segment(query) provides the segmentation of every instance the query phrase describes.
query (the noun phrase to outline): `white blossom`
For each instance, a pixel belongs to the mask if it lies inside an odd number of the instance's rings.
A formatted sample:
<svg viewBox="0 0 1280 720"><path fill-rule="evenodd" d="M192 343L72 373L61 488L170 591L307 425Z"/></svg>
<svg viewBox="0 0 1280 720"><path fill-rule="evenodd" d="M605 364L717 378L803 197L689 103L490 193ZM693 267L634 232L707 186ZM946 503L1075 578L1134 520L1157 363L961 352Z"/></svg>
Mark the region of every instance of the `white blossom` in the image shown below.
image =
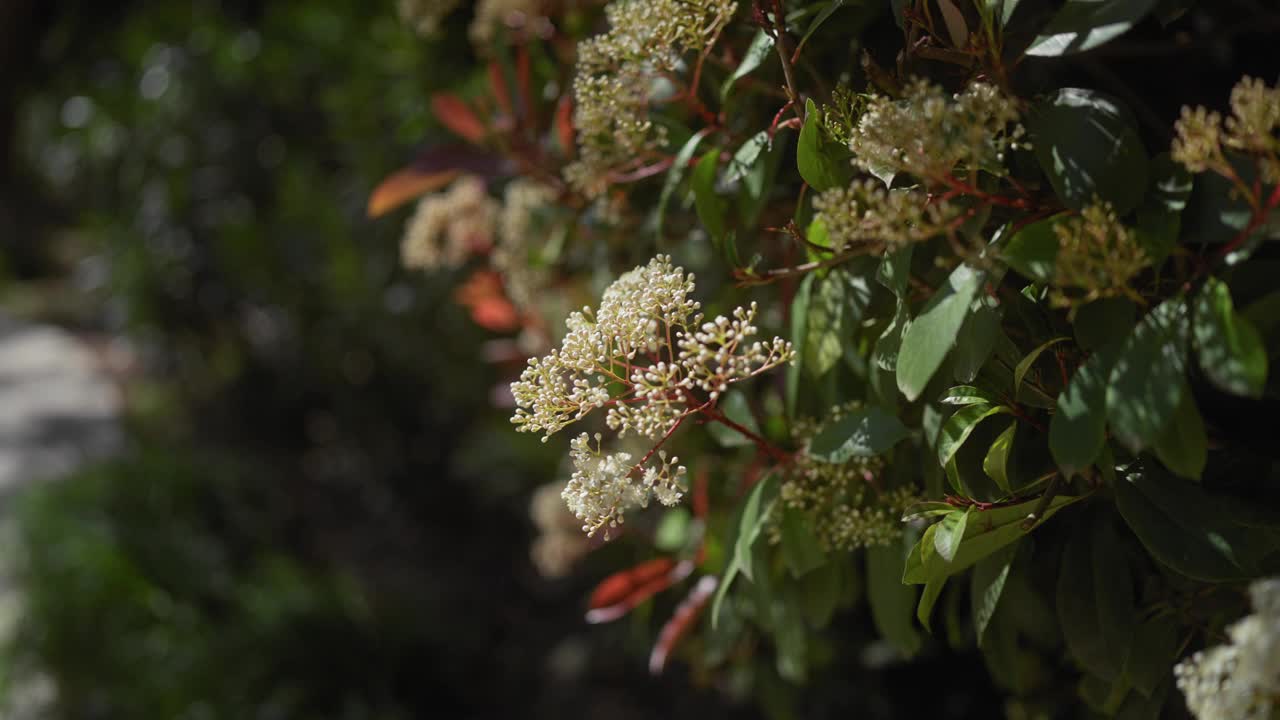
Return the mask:
<svg viewBox="0 0 1280 720"><path fill-rule="evenodd" d="M1196 653L1175 666L1174 671L1178 687L1184 694L1188 707L1197 720L1270 720L1280 708L1280 577L1253 582L1250 590L1254 611L1228 628L1229 644L1212 647Z"/></svg>

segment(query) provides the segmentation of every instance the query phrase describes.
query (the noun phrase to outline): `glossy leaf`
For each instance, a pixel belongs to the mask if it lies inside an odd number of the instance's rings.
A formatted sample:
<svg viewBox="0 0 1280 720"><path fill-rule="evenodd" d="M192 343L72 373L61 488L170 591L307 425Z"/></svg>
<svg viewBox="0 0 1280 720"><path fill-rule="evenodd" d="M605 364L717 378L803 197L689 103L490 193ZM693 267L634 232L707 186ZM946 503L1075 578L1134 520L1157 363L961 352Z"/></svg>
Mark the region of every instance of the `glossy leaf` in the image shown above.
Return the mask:
<svg viewBox="0 0 1280 720"><path fill-rule="evenodd" d="M1026 50L1027 55L1051 57L1086 51L1099 46L1121 35L1130 29L1155 7L1157 0L1068 0Z"/></svg>
<svg viewBox="0 0 1280 720"><path fill-rule="evenodd" d="M1189 388L1184 388L1181 401L1176 412L1164 430L1156 440L1152 449L1161 462L1170 470L1176 474L1187 479L1199 480L1207 462L1207 437L1204 422Z"/></svg>
<svg viewBox="0 0 1280 720"><path fill-rule="evenodd" d="M1070 339L1066 337L1057 337L1049 340L1036 347L1021 360L1019 362L1014 371L1014 391L1016 395L1020 389L1023 381L1031 368L1043 352L1054 345Z"/></svg>
<svg viewBox="0 0 1280 720"><path fill-rule="evenodd" d="M1119 344L1095 351L1075 372L1068 385L1058 398L1055 412L1050 422L1049 445L1052 456L1065 477L1069 478L1093 464L1102 450L1105 440L1107 413L1107 385L1119 351Z"/></svg>
<svg viewBox="0 0 1280 720"><path fill-rule="evenodd" d="M1153 444L1170 420L1181 402L1184 388L1183 379L1187 346L1188 322L1184 298L1175 297L1154 308L1137 326L1121 348L1110 377L1106 394L1106 406L1111 428L1117 439L1132 451L1136 452Z"/></svg>
<svg viewBox="0 0 1280 720"><path fill-rule="evenodd" d="M759 29L748 47L739 65L721 87L720 96L722 104L729 95L735 83L758 68L773 50L774 39L763 31Z"/></svg>
<svg viewBox="0 0 1280 720"><path fill-rule="evenodd" d="M982 272L962 264L951 273L945 285L938 290L912 322L904 334L897 364L897 382L900 390L910 401L918 398L953 346L974 298L984 279Z"/></svg>
<svg viewBox="0 0 1280 720"><path fill-rule="evenodd" d="M849 411L839 420L829 423L811 441L808 454L821 461L836 464L842 464L855 457L870 457L884 453L908 435L908 430L897 417L876 406L870 406Z"/></svg>
<svg viewBox="0 0 1280 720"><path fill-rule="evenodd" d="M803 356L802 367L814 379L824 375L836 365L843 351L841 337L846 288L843 272L834 270L825 277L819 277L813 281L812 293L809 299L805 338L800 350Z"/></svg>
<svg viewBox="0 0 1280 720"><path fill-rule="evenodd" d="M695 199L695 209L701 223L714 240L722 240L726 233L728 206L724 198L720 197L716 191L716 177L718 173L720 150L713 149L704 154L699 160L691 175L691 182Z"/></svg>
<svg viewBox="0 0 1280 720"><path fill-rule="evenodd" d="M960 408L943 423L938 439L937 452L939 464L945 467L981 421L993 415L1011 412L1008 407L983 404L974 404Z"/></svg>
<svg viewBox="0 0 1280 720"><path fill-rule="evenodd" d="M941 399L941 403L952 405L964 406L978 404L984 404L995 405L1000 403L1000 398L994 393L974 386L964 385L951 388Z"/></svg>
<svg viewBox="0 0 1280 720"><path fill-rule="evenodd" d="M958 549L960 542L964 535L966 525L973 506L962 511L958 511L947 514L935 527L934 534L934 548L941 557L947 562L952 562Z"/></svg>
<svg viewBox="0 0 1280 720"><path fill-rule="evenodd" d="M923 639L911 620L917 601L918 592L913 586L902 583L904 548L898 545L869 547L866 552L867 574L867 597L874 623L879 633L903 655L909 657L917 653L922 647Z"/></svg>
<svg viewBox="0 0 1280 720"><path fill-rule="evenodd" d="M1000 331L1000 316L997 310L980 301L977 307L965 321L960 332L961 341L957 343L954 353L954 361L952 366L953 376L956 381L965 383L972 382L988 359L993 351Z"/></svg>
<svg viewBox="0 0 1280 720"><path fill-rule="evenodd" d="M1268 366L1266 350L1261 337L1250 321L1235 311L1228 285L1211 276L1196 297L1193 320L1193 332L1199 365L1211 382L1225 392L1250 397L1260 397L1266 385Z"/></svg>
<svg viewBox="0 0 1280 720"><path fill-rule="evenodd" d="M745 141L739 148L732 157L726 172L725 183L732 183L744 179L762 156L763 152L770 144L770 137L767 130L762 130Z"/></svg>
<svg viewBox="0 0 1280 720"><path fill-rule="evenodd" d="M1114 99L1095 91L1077 88L1063 88L1036 109L1028 125L1036 157L1058 196L1068 207L1078 210L1100 198L1111 203L1118 214L1124 215L1138 205L1147 186L1148 160L1142 141L1128 115Z"/></svg>
<svg viewBox="0 0 1280 720"><path fill-rule="evenodd" d="M973 615L973 622L978 645L982 646L985 633L997 609L1019 545L1015 543L1004 547L976 563L972 575L970 589L970 605Z"/></svg>
<svg viewBox="0 0 1280 720"><path fill-rule="evenodd" d="M821 125L821 115L813 100L809 98L806 102L805 120L800 133L797 146L797 166L802 179L818 192L847 185L852 175L850 160L851 155L846 146L827 137L826 132Z"/></svg>
<svg viewBox="0 0 1280 720"><path fill-rule="evenodd" d="M1147 467L1131 473L1115 485L1117 506L1128 524L1149 552L1167 566L1190 578L1210 582L1220 582L1248 579L1275 572L1280 568L1280 532L1272 526L1251 525L1239 506L1208 493L1188 481L1156 473L1155 468Z"/></svg>
<svg viewBox="0 0 1280 720"><path fill-rule="evenodd" d="M753 547L761 534L774 505L777 492L777 481L771 476L760 481L753 487L737 513L732 526L734 534L731 557L721 579L712 603L711 614L713 627L718 623L719 609L730 585L740 572L750 580L754 574L752 559Z"/></svg>
<svg viewBox="0 0 1280 720"><path fill-rule="evenodd" d="M1066 545L1057 585L1057 607L1065 641L1073 657L1090 672L1108 680L1118 679L1124 668L1132 646L1136 610L1131 572L1112 525L1112 516L1105 512L1095 512L1091 526L1081 526Z"/></svg>
<svg viewBox="0 0 1280 720"><path fill-rule="evenodd" d="M983 471L1006 493L1012 493L1008 472L1009 457L1012 451L1017 429L1017 424L1014 420L997 438L990 447L983 461Z"/></svg>
<svg viewBox="0 0 1280 720"><path fill-rule="evenodd" d="M667 207L671 198L683 179L689 164L702 140L706 137L708 131L704 130L692 135L678 151L669 170L666 175L655 213L655 232L661 242L663 228Z"/></svg>

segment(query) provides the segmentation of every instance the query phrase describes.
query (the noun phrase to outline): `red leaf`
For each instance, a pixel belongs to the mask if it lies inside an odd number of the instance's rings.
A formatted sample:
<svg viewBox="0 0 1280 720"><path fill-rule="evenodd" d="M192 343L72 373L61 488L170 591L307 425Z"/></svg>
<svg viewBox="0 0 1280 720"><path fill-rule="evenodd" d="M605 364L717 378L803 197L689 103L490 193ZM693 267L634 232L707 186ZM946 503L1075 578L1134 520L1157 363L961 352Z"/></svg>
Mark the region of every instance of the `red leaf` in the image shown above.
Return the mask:
<svg viewBox="0 0 1280 720"><path fill-rule="evenodd" d="M566 157L573 157L576 149L575 142L575 132L572 119L573 107L572 99L569 94L565 94L560 99L556 110L555 125L558 139Z"/></svg>
<svg viewBox="0 0 1280 720"><path fill-rule="evenodd" d="M651 652L649 663L649 671L655 675L662 673L668 658L679 642L695 625L701 613L717 587L718 579L714 576L709 575L701 577L693 588L676 609L671 618L665 623Z"/></svg>
<svg viewBox="0 0 1280 720"><path fill-rule="evenodd" d="M487 330L495 332L508 332L521 326L519 312L503 293L501 279L496 273L481 270L476 272L461 286L455 292L455 300L470 309L473 321Z"/></svg>
<svg viewBox="0 0 1280 720"><path fill-rule="evenodd" d="M487 133L485 125L469 106L457 96L450 93L436 93L431 98L431 106L437 120L447 128L460 137L476 144L480 143Z"/></svg>
<svg viewBox="0 0 1280 720"><path fill-rule="evenodd" d="M371 193L366 210L370 217L379 217L411 200L446 186L463 173L489 178L508 172L501 158L491 153L474 149L464 145L454 144L427 148L416 157L412 164L388 176Z"/></svg>
<svg viewBox="0 0 1280 720"><path fill-rule="evenodd" d="M424 172L412 166L395 172L384 179L371 193L367 207L368 217L378 217L413 199L446 186L461 174L460 170L452 169L433 172Z"/></svg>
<svg viewBox="0 0 1280 720"><path fill-rule="evenodd" d="M490 84L495 100L503 113L509 116L514 114L509 92L506 83L501 67L496 61L489 63L488 72Z"/></svg>
<svg viewBox="0 0 1280 720"><path fill-rule="evenodd" d="M677 562L670 558L657 558L610 576L600 583L592 593L586 618L589 623L609 622L623 616L642 602L688 576L693 570L693 563L688 561Z"/></svg>

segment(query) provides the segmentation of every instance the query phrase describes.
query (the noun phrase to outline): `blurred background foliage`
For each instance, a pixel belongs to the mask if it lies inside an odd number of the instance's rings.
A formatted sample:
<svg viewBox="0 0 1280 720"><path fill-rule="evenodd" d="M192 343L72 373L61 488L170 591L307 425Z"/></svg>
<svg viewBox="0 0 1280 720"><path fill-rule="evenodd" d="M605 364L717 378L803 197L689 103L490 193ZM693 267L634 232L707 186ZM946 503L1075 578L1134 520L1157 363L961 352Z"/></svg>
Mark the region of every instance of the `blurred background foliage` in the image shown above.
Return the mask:
<svg viewBox="0 0 1280 720"><path fill-rule="evenodd" d="M483 336L451 298L454 278L405 273L398 265L398 241L404 214L374 223L363 215L370 188L440 133L426 107L430 91L465 77L471 58L462 17L440 42L426 43L399 22L392 2L195 0L166 3L18 0L0 8L0 289L6 313L62 325L103 346L122 375L130 442L120 457L63 480L42 483L2 508L18 520L19 547L9 558L29 599L0 667L9 696L40 682L58 687L54 718L411 718L461 710L465 716L608 717L694 716L725 702L719 693L689 686L677 672L656 681L644 674L645 627L583 627L581 599L611 560L571 581L543 581L529 562L528 492L557 472L558 459L488 406L498 373L482 360Z"/></svg>

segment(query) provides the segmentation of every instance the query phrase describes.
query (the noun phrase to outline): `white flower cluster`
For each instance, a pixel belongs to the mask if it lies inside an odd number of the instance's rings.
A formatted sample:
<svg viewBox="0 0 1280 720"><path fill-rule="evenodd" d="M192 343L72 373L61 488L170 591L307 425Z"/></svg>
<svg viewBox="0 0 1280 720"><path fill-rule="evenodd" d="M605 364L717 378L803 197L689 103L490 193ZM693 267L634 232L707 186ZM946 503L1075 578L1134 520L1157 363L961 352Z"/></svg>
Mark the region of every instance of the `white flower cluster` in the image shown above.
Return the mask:
<svg viewBox="0 0 1280 720"><path fill-rule="evenodd" d="M1280 183L1280 87L1270 89L1260 80L1245 76L1232 90L1230 101L1232 115L1224 120L1220 114L1201 107L1194 108L1184 107L1180 119L1175 126L1176 135L1172 147L1172 158L1194 173L1212 169L1227 175L1232 171L1224 153L1224 148L1256 156L1263 182L1270 184Z"/></svg>
<svg viewBox="0 0 1280 720"><path fill-rule="evenodd" d="M994 86L984 83L973 83L962 92L949 97L942 88L919 78L907 86L904 99L896 101L882 96L872 97L852 133L849 144L857 166L869 172L892 168L924 180L936 180L950 175L958 165L971 174L979 169L1002 174L1006 150L1018 147L1024 132L1015 102Z"/></svg>
<svg viewBox="0 0 1280 720"><path fill-rule="evenodd" d="M592 198L601 195L607 186L609 173L641 158L661 143L664 130L651 122L648 111L650 88L656 75L675 72L683 53L705 49L717 36L736 10L735 0L616 0L605 9L611 30L580 44L574 86L574 123L579 145L579 158L565 169L565 177L572 186Z"/></svg>
<svg viewBox="0 0 1280 720"><path fill-rule="evenodd" d="M813 203L817 218L824 224L833 248L837 253L860 247L869 254L878 255L949 232L961 215L961 210L946 200L929 198L922 192L905 189L887 190L879 180L855 180L849 187L829 189L815 196Z"/></svg>
<svg viewBox="0 0 1280 720"><path fill-rule="evenodd" d="M475 176L465 176L455 181L447 192L424 196L419 202L415 212L408 222L401 244L401 255L404 266L411 269L433 269L441 267L456 267L462 264L470 252L488 247L492 241L499 213L498 203L487 195L484 181Z"/></svg>
<svg viewBox="0 0 1280 720"><path fill-rule="evenodd" d="M590 535L605 527L614 528L623 522L626 509L647 506L652 496L668 507L677 504L683 495L681 481L687 468L677 465L678 457L668 458L664 450L657 453L658 463L645 466L638 481L633 479L632 455L627 452L604 453L601 446L602 436L596 433L594 448L587 433L582 433L570 443L570 453L574 472L561 494L569 509L583 523L582 530Z"/></svg>
<svg viewBox="0 0 1280 720"><path fill-rule="evenodd" d="M608 407L604 421L621 438L631 433L661 444L684 418L711 405L728 386L789 361L795 356L790 343L776 338L767 343L749 340L759 331L754 324L756 306L736 309L732 319L721 316L703 324L700 304L689 297L695 288L693 276L672 265L669 256L660 256L620 277L604 292L599 309L585 308L567 318L568 331L559 348L540 358L533 358L511 389L517 408L512 420L519 431L544 433L543 440L596 409ZM659 452L657 467L633 465L631 452L603 453L598 435L593 448L585 432L573 441L571 455L576 470L563 495L570 508L589 532L621 523L624 508L646 504L651 496L671 505L680 498L679 481L685 470Z"/></svg>
<svg viewBox="0 0 1280 720"><path fill-rule="evenodd" d="M588 307L567 318L568 331L559 349L553 349L545 358L532 358L518 381L510 386L518 408L512 420L520 431L545 433L545 438L596 409L610 405L605 418L609 427L625 435L629 431L657 440L667 433L682 416L694 411L699 404L692 391L703 390L712 401L729 385L790 361L795 354L790 343L776 338L767 343L746 341L759 330L752 323L756 308L736 310L733 321L721 316L703 325L700 304L688 297L695 288L693 275L673 266L668 256L657 256L649 264L626 273L605 290L598 312Z"/></svg>
<svg viewBox="0 0 1280 720"><path fill-rule="evenodd" d="M502 275L506 294L517 307L528 308L534 304L535 295L549 283L549 274L544 262L536 255L544 249L530 241L534 238L547 238L552 229L537 221L539 213L552 205L556 198L556 191L546 184L525 178L517 178L509 183L505 189L503 206L498 217L497 228L498 240L490 259L493 267Z"/></svg>
<svg viewBox="0 0 1280 720"><path fill-rule="evenodd" d="M1253 582L1250 589L1254 612L1228 628L1231 644L1213 647L1197 653L1175 666L1174 671L1178 687L1184 694L1188 707L1197 720L1272 720L1280 709L1280 577Z"/></svg>
<svg viewBox="0 0 1280 720"><path fill-rule="evenodd" d="M401 20L421 36L432 36L438 31L440 21L459 5L459 0L398 0L397 7Z"/></svg>
<svg viewBox="0 0 1280 720"><path fill-rule="evenodd" d="M530 501L530 516L539 532L530 549L530 556L539 573L545 577L553 578L567 576L573 565L589 551L588 541L579 530L580 523L566 507L561 497L562 487L557 483L551 483L537 488Z"/></svg>
<svg viewBox="0 0 1280 720"><path fill-rule="evenodd" d="M533 19L545 17L550 5L549 0L476 0L473 19L469 29L469 34L472 44L478 53L487 54L498 37L498 30L504 26L512 28L526 27Z"/></svg>

